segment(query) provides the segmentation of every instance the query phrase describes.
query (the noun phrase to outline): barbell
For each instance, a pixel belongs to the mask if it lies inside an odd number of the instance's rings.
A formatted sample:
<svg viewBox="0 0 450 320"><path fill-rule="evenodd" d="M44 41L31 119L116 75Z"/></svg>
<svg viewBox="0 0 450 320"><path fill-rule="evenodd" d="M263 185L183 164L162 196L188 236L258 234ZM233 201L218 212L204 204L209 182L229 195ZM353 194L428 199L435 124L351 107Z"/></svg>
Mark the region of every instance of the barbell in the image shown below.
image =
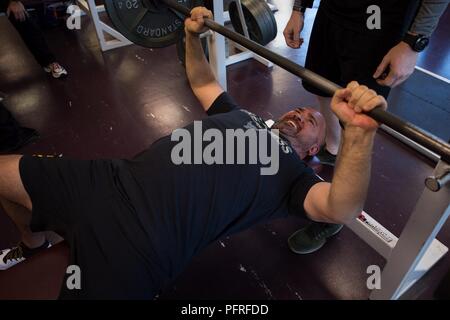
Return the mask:
<svg viewBox="0 0 450 320"><path fill-rule="evenodd" d="M182 32L184 18L190 15L191 9L195 6L202 5L202 0L105 0L106 11L116 29L132 42L143 46L155 48L165 47L176 43ZM237 43L279 66L289 72L299 77L304 81L328 94L332 95L342 87L286 58L243 36L217 23L211 19L205 19L204 23L210 29ZM450 144L413 124L408 122L393 114L380 108L376 108L366 113L375 120L391 128L435 153L448 163L450 163Z"/></svg>

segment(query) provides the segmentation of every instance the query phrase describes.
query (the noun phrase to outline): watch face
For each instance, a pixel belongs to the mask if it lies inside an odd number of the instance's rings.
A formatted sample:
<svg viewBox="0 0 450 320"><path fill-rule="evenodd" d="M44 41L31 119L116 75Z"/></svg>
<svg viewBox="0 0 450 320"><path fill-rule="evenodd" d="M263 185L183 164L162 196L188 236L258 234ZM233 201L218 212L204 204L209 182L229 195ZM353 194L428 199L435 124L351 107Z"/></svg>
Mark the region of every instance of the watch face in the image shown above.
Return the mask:
<svg viewBox="0 0 450 320"><path fill-rule="evenodd" d="M419 52L424 50L427 46L429 42L429 39L425 37L422 37L418 39L415 45L415 50Z"/></svg>

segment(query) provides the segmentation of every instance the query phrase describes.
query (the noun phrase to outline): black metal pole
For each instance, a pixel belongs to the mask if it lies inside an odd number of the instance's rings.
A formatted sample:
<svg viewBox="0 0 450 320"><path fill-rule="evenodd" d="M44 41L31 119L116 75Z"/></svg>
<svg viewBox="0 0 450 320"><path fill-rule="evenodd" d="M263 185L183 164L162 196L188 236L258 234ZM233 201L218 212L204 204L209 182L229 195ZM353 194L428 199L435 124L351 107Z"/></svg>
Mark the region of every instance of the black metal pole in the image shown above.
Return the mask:
<svg viewBox="0 0 450 320"><path fill-rule="evenodd" d="M212 30L230 39L297 76L305 81L330 95L334 94L336 90L341 89L342 87L286 58L243 36L221 25L210 19L205 19L205 25ZM376 108L366 114L379 122L384 124L439 155L448 163L450 163L450 145L441 139L430 133L380 108ZM170 7L178 11L186 16L190 16L190 9L180 4L174 0L162 0Z"/></svg>

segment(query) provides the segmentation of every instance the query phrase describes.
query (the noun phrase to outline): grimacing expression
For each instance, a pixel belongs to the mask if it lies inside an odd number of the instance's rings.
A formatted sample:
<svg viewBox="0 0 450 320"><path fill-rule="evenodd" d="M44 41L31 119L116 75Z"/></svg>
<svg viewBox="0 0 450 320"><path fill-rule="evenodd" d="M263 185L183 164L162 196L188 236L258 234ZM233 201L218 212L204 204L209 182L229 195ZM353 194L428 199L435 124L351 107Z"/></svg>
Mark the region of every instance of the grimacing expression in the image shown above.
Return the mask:
<svg viewBox="0 0 450 320"><path fill-rule="evenodd" d="M287 139L298 154L302 158L315 155L323 144L325 136L325 127L326 129L325 121L321 113L312 108L297 108L283 115L272 127L279 130L281 136Z"/></svg>

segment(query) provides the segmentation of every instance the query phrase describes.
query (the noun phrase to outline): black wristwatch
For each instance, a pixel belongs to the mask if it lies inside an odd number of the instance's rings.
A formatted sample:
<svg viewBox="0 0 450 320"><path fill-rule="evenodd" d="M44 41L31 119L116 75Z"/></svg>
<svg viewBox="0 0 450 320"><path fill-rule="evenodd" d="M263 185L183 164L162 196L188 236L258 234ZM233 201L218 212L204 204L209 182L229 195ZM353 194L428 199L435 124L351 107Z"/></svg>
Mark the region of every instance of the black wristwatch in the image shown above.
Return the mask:
<svg viewBox="0 0 450 320"><path fill-rule="evenodd" d="M306 6L303 4L301 0L296 0L294 1L293 10L296 11L300 12L304 14L306 10Z"/></svg>
<svg viewBox="0 0 450 320"><path fill-rule="evenodd" d="M409 33L406 33L403 39L403 41L407 43L413 50L417 52L421 52L428 46L429 42L429 38L425 36L421 35L413 35Z"/></svg>
<svg viewBox="0 0 450 320"><path fill-rule="evenodd" d="M299 7L294 6L293 9L293 11L297 11L302 13L304 14L306 10L306 7L301 6Z"/></svg>

